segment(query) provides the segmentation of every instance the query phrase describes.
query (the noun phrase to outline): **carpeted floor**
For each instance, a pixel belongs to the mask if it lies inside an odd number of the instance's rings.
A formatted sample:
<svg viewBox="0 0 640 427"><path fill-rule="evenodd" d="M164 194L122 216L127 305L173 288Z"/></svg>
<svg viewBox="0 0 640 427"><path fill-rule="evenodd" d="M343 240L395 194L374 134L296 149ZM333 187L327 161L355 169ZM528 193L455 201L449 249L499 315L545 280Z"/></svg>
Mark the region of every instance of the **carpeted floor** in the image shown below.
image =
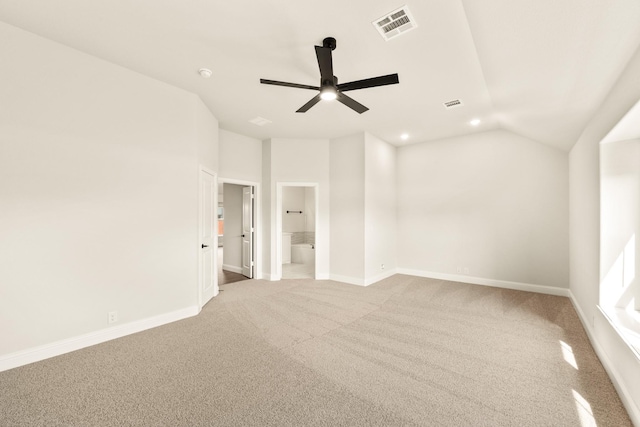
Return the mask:
<svg viewBox="0 0 640 427"><path fill-rule="evenodd" d="M5 426L480 426L632 426L611 383L589 343L573 307L567 298L397 275L366 288L326 281L292 280L273 282L254 280L234 283L207 305L199 316L34 364L0 373L0 425Z"/></svg>

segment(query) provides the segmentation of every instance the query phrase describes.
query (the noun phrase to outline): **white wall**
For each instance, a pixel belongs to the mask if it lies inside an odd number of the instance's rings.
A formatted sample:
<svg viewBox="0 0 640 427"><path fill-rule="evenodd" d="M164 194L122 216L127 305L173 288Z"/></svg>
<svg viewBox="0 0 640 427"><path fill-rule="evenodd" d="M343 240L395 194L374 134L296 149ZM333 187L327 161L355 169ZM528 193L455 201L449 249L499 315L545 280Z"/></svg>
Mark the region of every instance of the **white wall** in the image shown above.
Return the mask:
<svg viewBox="0 0 640 427"><path fill-rule="evenodd" d="M196 96L0 22L0 145L0 259L2 263L0 270L0 360L10 353L24 355L38 348L88 334L95 338L96 333L108 328L107 313L118 310L120 326L160 316L167 320L174 313L197 313L198 244L198 164L215 167L214 149L206 144L218 122L206 112Z"/></svg>
<svg viewBox="0 0 640 427"><path fill-rule="evenodd" d="M568 178L567 153L543 145L506 131L493 131L455 138L400 147L397 154L398 198L398 265L406 271L427 275L441 274L499 282L565 289L568 285Z"/></svg>
<svg viewBox="0 0 640 427"><path fill-rule="evenodd" d="M261 209L262 213L262 275L268 280L274 280L276 273L276 257L277 243L275 238L272 234L272 221L275 225L275 206L272 214L272 197L275 198L275 188L272 188L272 182L271 173L272 169L271 162L271 149L272 145L271 140L262 141L262 163L261 167L262 173L262 205Z"/></svg>
<svg viewBox="0 0 640 427"><path fill-rule="evenodd" d="M227 269L237 273L241 273L242 263L242 226L243 204L243 186L232 184L223 184L224 208L224 214L225 220L224 225L223 266Z"/></svg>
<svg viewBox="0 0 640 427"><path fill-rule="evenodd" d="M600 270L600 204L599 181L599 144L604 137L640 98L640 50L638 50L572 149L569 158L570 186L570 290L579 312L587 327L593 343L603 363L608 370L635 424L640 425L640 371L637 359L597 308L598 303Z"/></svg>
<svg viewBox="0 0 640 427"><path fill-rule="evenodd" d="M270 153L263 158L263 172L269 167L268 176L263 173L263 186L271 188L264 192L264 212L269 211L271 218L276 218L276 190L278 183L288 182L309 183L317 183L319 190L317 202L318 206L318 227L316 231L316 278L325 279L329 277L329 235L330 231L329 224L330 219L329 214L330 193L329 178L329 140L321 139L278 139L274 138L263 145L263 153L266 149ZM270 264L265 263L266 274L273 275L277 272L276 257L277 233L275 220L271 220L268 224L271 230L264 240L274 255L270 259ZM265 167L265 161L270 164Z"/></svg>
<svg viewBox="0 0 640 427"><path fill-rule="evenodd" d="M282 194L282 232L303 232L305 227L305 215L309 213L305 205L305 187L284 187ZM292 213L287 213L287 211L302 211L304 214Z"/></svg>
<svg viewBox="0 0 640 427"><path fill-rule="evenodd" d="M364 134L355 135L331 140L330 145L330 173L331 195L330 206L331 212L330 226L331 248L330 254L331 278L335 280L356 283L364 282L364 219L365 194L364 181Z"/></svg>
<svg viewBox="0 0 640 427"><path fill-rule="evenodd" d="M256 182L258 183L262 181L262 143L260 140L248 137L225 130L219 129L219 177L222 179L229 179Z"/></svg>
<svg viewBox="0 0 640 427"><path fill-rule="evenodd" d="M367 133L363 133L331 140L331 154L330 177L332 190L331 197L331 279L361 285L368 285L394 273L397 265L396 260L396 151L395 147Z"/></svg>
<svg viewBox="0 0 640 427"><path fill-rule="evenodd" d="M218 160L219 142L219 135L218 122L198 96L195 100L196 112L197 145L198 154L198 158L201 165L215 172L219 170Z"/></svg>
<svg viewBox="0 0 640 427"><path fill-rule="evenodd" d="M365 225L364 237L365 257L365 268L364 273L365 283L372 283L395 272L396 266L396 148L372 135L365 133L364 157L365 161L364 186L364 203Z"/></svg>
<svg viewBox="0 0 640 427"><path fill-rule="evenodd" d="M304 218L305 224L304 231L311 232L315 232L315 189L312 187L304 187Z"/></svg>

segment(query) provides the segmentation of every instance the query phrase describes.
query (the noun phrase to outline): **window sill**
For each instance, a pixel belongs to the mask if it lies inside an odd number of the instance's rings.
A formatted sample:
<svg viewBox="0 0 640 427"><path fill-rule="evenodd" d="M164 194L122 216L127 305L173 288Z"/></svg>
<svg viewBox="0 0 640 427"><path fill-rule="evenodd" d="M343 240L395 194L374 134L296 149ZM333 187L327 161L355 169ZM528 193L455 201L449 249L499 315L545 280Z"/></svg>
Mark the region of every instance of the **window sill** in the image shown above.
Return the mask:
<svg viewBox="0 0 640 427"><path fill-rule="evenodd" d="M630 348L638 360L640 360L640 311L634 310L630 308L626 309L613 307L605 307L597 306L623 340Z"/></svg>

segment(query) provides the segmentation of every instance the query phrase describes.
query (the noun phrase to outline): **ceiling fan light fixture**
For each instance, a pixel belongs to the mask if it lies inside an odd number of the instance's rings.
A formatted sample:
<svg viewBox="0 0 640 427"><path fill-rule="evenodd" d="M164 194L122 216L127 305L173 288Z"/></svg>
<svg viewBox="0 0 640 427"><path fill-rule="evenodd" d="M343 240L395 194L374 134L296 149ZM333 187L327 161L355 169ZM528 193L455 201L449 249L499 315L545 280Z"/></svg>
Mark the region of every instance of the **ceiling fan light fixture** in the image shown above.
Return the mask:
<svg viewBox="0 0 640 427"><path fill-rule="evenodd" d="M478 126L481 122L481 120L477 118L472 119L470 122L469 122L471 126Z"/></svg>
<svg viewBox="0 0 640 427"><path fill-rule="evenodd" d="M327 101L335 100L337 97L337 93L335 88L331 86L327 86L323 88L322 87L320 94L321 99Z"/></svg>

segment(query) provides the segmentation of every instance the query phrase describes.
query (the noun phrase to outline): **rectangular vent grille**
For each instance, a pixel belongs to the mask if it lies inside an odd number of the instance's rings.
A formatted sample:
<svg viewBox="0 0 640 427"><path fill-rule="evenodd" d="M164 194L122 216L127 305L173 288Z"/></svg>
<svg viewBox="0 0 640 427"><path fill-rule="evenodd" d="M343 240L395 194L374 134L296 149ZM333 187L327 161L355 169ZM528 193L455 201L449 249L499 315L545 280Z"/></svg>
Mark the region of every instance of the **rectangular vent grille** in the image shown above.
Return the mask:
<svg viewBox="0 0 640 427"><path fill-rule="evenodd" d="M450 109L458 107L463 106L462 100L456 99L443 103L443 104L446 109Z"/></svg>
<svg viewBox="0 0 640 427"><path fill-rule="evenodd" d="M372 22L373 25L385 40L389 40L407 32L412 29L418 27L408 8L406 5L389 13L382 17Z"/></svg>
<svg viewBox="0 0 640 427"><path fill-rule="evenodd" d="M271 121L262 117L259 116L251 120L248 121L258 126L263 126L267 124L272 123Z"/></svg>

